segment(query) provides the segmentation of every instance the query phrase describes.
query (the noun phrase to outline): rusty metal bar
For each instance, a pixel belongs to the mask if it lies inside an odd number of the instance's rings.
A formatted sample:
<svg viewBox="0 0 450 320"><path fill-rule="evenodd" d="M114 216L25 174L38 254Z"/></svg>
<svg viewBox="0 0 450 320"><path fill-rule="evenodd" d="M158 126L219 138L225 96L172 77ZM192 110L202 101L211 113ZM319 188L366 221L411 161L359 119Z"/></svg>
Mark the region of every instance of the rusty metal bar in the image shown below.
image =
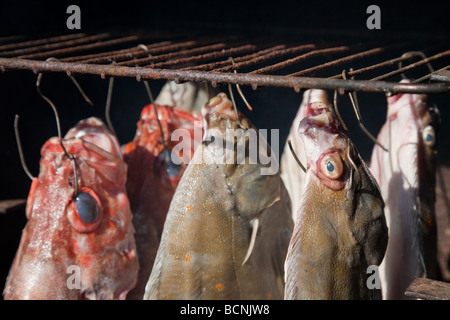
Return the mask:
<svg viewBox="0 0 450 320"><path fill-rule="evenodd" d="M198 47L191 49L179 51L171 52L164 54L128 61L126 61L116 64L122 66L133 66L146 64L151 63L157 61L162 61L173 58L178 57L188 56L201 53L206 52L213 50L223 49L227 47L227 44L222 42L223 43L217 43L210 45Z"/></svg>
<svg viewBox="0 0 450 320"><path fill-rule="evenodd" d="M249 60L259 56L265 55L268 53L279 50L285 49L287 47L284 45L278 45L244 56L240 57L233 58L235 62L240 62ZM187 67L180 70L198 70L205 71L210 70L228 65L232 64L231 63L229 59L226 59L221 61L198 65L197 66Z"/></svg>
<svg viewBox="0 0 450 320"><path fill-rule="evenodd" d="M249 44L248 45L244 45L237 47L215 51L204 54L173 60L157 63L151 65L152 68L165 68L172 67L178 65L191 63L195 63L203 61L215 59L224 57L228 57L239 54L247 52L256 49L256 45Z"/></svg>
<svg viewBox="0 0 450 320"><path fill-rule="evenodd" d="M18 58L27 59L43 59L63 55L72 54L78 52L116 45L128 42L137 41L142 38L137 35L130 35L132 36L127 36L115 39L97 42L90 44L75 46L43 52L36 53L32 54L19 56Z"/></svg>
<svg viewBox="0 0 450 320"><path fill-rule="evenodd" d="M432 81L436 81L450 83L450 71L447 69L450 69L450 65L424 76L412 82L415 83L419 83L425 80L429 79Z"/></svg>
<svg viewBox="0 0 450 320"><path fill-rule="evenodd" d="M9 50L18 49L26 47L30 47L44 44L75 39L86 36L86 34L82 33L78 33L76 34L72 34L47 38L41 39L31 40L13 43L2 45L0 47L0 51L4 51Z"/></svg>
<svg viewBox="0 0 450 320"><path fill-rule="evenodd" d="M0 43L3 43L2 46L13 44L14 46L15 42L13 41L24 41L22 40L27 38L26 37L25 35L14 35L12 36L4 36L0 37Z"/></svg>
<svg viewBox="0 0 450 320"><path fill-rule="evenodd" d="M326 63L311 68L305 69L288 75L291 76L302 76L328 68L334 66L346 63L372 55L384 52L386 50L383 48L376 48L372 49L357 53L349 56L334 60L330 62Z"/></svg>
<svg viewBox="0 0 450 320"><path fill-rule="evenodd" d="M116 61L121 59L130 58L136 57L136 53L145 51L140 46L137 46L130 48L111 51L97 53L78 56L69 57L60 59L60 61L71 62L80 62L89 63L89 61L93 61L90 63L97 63ZM158 48L156 47L164 47L173 43L170 41L163 41L156 43L145 45L148 49ZM94 59L98 59L98 62L96 60Z"/></svg>
<svg viewBox="0 0 450 320"><path fill-rule="evenodd" d="M254 88L261 86L267 86L292 88L299 92L302 89L317 88L328 90L342 89L348 91L382 92L387 94L406 93L450 93L450 86L442 83L432 84L419 84L386 82L384 81L350 80L283 76L208 72L200 71L189 71L169 69L159 69L119 66L115 65L100 65L76 63L71 63L55 61L44 61L17 59L0 58L0 69L4 71L11 69L33 70L35 73L42 72L68 72L72 74L88 74L99 75L103 77L109 76L114 77L132 77L138 80L159 79L173 80L177 82L189 81L198 82L210 82L213 86L219 84L224 83L244 85L248 85Z"/></svg>
<svg viewBox="0 0 450 320"><path fill-rule="evenodd" d="M380 76L371 79L371 81L378 81L383 80L398 74L403 73L403 72L417 67L428 63L433 60L434 60L450 55L450 50L449 50L442 52L414 63L410 64L406 66L390 72Z"/></svg>
<svg viewBox="0 0 450 320"><path fill-rule="evenodd" d="M0 200L0 214L3 214L8 213L17 209L25 206L27 201L27 199L9 199L7 200Z"/></svg>
<svg viewBox="0 0 450 320"><path fill-rule="evenodd" d="M368 57L374 55L382 53L395 48L405 47L411 44L411 42L404 42L382 47L378 47L347 56L342 58L338 59L310 68L299 71L295 73L289 74L289 76L304 76L316 72L324 70L324 69L351 62Z"/></svg>
<svg viewBox="0 0 450 320"><path fill-rule="evenodd" d="M431 300L450 300L450 283L430 279L422 278L415 278L413 282L409 285L405 292L405 295L414 298L418 299Z"/></svg>
<svg viewBox="0 0 450 320"><path fill-rule="evenodd" d="M182 50L194 47L195 46L209 44L212 42L205 39L197 39L195 40L190 40L176 43L170 42L166 44L162 44L160 45L154 44L139 46L132 48L133 52L135 52L131 57L125 52L120 53L110 52L110 55L106 54L99 56L94 56L78 61L80 62L97 64L108 63L112 60L116 62L120 60L132 58L138 58L147 59L151 55L157 55L174 51ZM140 64L146 63L146 60L135 59L132 64L130 61L130 66L134 66L136 63L136 61ZM146 52L145 47L147 50Z"/></svg>
<svg viewBox="0 0 450 320"><path fill-rule="evenodd" d="M348 51L352 48L348 46L340 46L336 47L314 50L296 57L283 61L279 63L255 70L249 73L254 74L260 74L272 72L276 70L284 68L300 62L312 57L327 54L340 53Z"/></svg>
<svg viewBox="0 0 450 320"><path fill-rule="evenodd" d="M354 70L348 70L347 75L351 77L354 76L363 74L372 71L385 67L391 66L396 64L397 63L412 59L413 58L417 56L412 54L408 55L403 54L402 56L384 61L376 64L370 65L369 66ZM342 78L342 73L340 73L334 76L328 78L332 79L337 79Z"/></svg>
<svg viewBox="0 0 450 320"><path fill-rule="evenodd" d="M407 57L399 57L392 59L373 65L355 70L351 70L347 72L347 75L351 77L357 75L358 75L388 66L394 65L396 63L407 60L413 58L413 56L409 56ZM338 79L342 78L342 73L339 74L328 78L331 79Z"/></svg>
<svg viewBox="0 0 450 320"><path fill-rule="evenodd" d="M294 47L286 48L287 49L282 49L270 52L264 55L255 57L255 58L231 65L231 64L227 66L212 70L218 72L229 72L235 70L239 70L243 68L247 67L269 60L281 57L287 55L292 54L296 54L300 52L308 50L317 48L317 44L305 44Z"/></svg>
<svg viewBox="0 0 450 320"><path fill-rule="evenodd" d="M105 39L112 36L108 33L104 33L96 35L84 37L73 39L52 43L45 43L40 45L34 46L25 47L25 48L1 52L0 56L7 57L13 57L17 56L22 57L26 57L30 56L30 54L38 52L48 51L60 48L71 47L76 45L83 44L100 40Z"/></svg>

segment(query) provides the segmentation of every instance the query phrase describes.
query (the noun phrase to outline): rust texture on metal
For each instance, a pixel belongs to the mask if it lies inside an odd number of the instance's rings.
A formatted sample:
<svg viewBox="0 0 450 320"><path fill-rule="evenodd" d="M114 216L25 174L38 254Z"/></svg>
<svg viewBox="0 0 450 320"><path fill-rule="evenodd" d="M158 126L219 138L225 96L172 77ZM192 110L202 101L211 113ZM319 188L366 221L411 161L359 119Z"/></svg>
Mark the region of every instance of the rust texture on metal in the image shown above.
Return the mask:
<svg viewBox="0 0 450 320"><path fill-rule="evenodd" d="M37 72L64 72L68 74L90 74L104 77L132 77L138 80L159 79L173 80L177 82L193 81L198 82L209 82L214 86L221 84L249 85L255 88L267 86L293 88L297 91L309 88L317 88L333 90L383 92L391 95L399 92L436 93L449 93L448 70L450 52L447 41L424 43L426 49L418 48L417 42L377 40L364 41L345 38L327 42L319 39L294 37L289 40L273 37L243 35L235 36L226 34L214 35L205 33L160 32L86 34L82 33L33 39L18 37L16 41L12 38L0 47L0 71L22 69ZM409 71L422 70L411 84L398 84L398 77ZM346 70L349 80L342 79L342 70ZM51 57L59 61L43 61ZM424 67L428 67L428 72L423 74ZM438 67L433 70L431 63Z"/></svg>
<svg viewBox="0 0 450 320"><path fill-rule="evenodd" d="M8 200L0 200L0 214L8 213L17 209L18 208L24 207L26 204L27 199L10 199Z"/></svg>
<svg viewBox="0 0 450 320"><path fill-rule="evenodd" d="M430 79L433 81L438 81L443 82L450 83L450 70L445 70L449 68L450 68L450 66L447 66L445 69L441 70L435 72L430 75Z"/></svg>
<svg viewBox="0 0 450 320"><path fill-rule="evenodd" d="M405 291L405 295L413 298L429 300L450 300L450 283L424 278L416 278L411 284Z"/></svg>
<svg viewBox="0 0 450 320"><path fill-rule="evenodd" d="M450 86L443 84L418 84L396 83L379 81L331 79L304 77L293 77L269 75L258 75L239 73L224 73L197 71L189 71L173 69L160 69L131 67L112 65L100 65L77 63L71 63L56 61L45 61L33 60L0 58L0 65L5 69L13 69L32 70L36 73L41 72L69 72L72 74L88 74L112 77L134 77L138 80L161 79L173 80L177 82L189 81L196 82L229 83L234 84L255 86L268 86L292 88L297 89L321 88L327 90L336 89L372 92L381 92L393 94L402 92L407 93L450 93Z"/></svg>

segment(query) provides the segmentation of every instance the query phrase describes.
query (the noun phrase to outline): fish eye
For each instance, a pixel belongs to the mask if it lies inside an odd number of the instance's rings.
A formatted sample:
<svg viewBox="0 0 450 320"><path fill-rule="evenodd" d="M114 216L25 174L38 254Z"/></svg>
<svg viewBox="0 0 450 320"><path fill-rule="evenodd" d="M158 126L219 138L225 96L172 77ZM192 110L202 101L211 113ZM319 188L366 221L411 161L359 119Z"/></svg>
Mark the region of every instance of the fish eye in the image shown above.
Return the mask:
<svg viewBox="0 0 450 320"><path fill-rule="evenodd" d="M326 164L326 169L327 167L328 172L333 173L335 170L334 164L330 161L329 160Z"/></svg>
<svg viewBox="0 0 450 320"><path fill-rule="evenodd" d="M172 156L173 155L171 151L167 150L164 151L159 154L159 157L162 162L162 166L165 172L170 179L175 178L179 176L182 172L184 168L180 158L179 164L177 164L173 161Z"/></svg>
<svg viewBox="0 0 450 320"><path fill-rule="evenodd" d="M422 133L422 135L424 142L426 145L431 147L434 146L435 142L435 135L434 128L430 125L429 125L425 127Z"/></svg>
<svg viewBox="0 0 450 320"><path fill-rule="evenodd" d="M338 154L334 153L324 155L320 161L320 165L319 167L322 173L327 177L331 179L337 179L342 176L343 170L343 165L342 160Z"/></svg>
<svg viewBox="0 0 450 320"><path fill-rule="evenodd" d="M89 193L85 192L81 192L76 196L74 201L76 209L78 213L80 218L83 222L88 224L96 221L99 215L99 206L97 202Z"/></svg>
<svg viewBox="0 0 450 320"><path fill-rule="evenodd" d="M90 189L86 188L82 188L72 201L68 215L69 221L74 229L81 233L91 232L97 228L101 220L102 211L102 207L99 199L97 195Z"/></svg>

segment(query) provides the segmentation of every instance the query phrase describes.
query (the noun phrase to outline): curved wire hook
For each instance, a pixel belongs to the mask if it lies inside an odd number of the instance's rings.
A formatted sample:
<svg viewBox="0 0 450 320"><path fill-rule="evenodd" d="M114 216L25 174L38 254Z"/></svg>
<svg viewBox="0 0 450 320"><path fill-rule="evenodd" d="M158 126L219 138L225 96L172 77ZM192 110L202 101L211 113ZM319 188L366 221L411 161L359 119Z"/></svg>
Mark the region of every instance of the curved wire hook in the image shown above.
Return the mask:
<svg viewBox="0 0 450 320"><path fill-rule="evenodd" d="M388 149L378 142L377 140L369 131L365 126L362 120L362 118L359 107L356 95L357 94L353 91L354 92L348 92L349 97L354 111L358 121L360 127L363 131L373 142L384 150L384 151L389 152ZM346 70L342 70L342 77L345 81L347 78Z"/></svg>
<svg viewBox="0 0 450 320"><path fill-rule="evenodd" d="M339 109L338 111L337 94L337 90L334 90L334 99L333 97L334 103L334 111L341 125L346 133L348 134L349 130L340 114Z"/></svg>
<svg viewBox="0 0 450 320"><path fill-rule="evenodd" d="M76 167L76 163L75 158L72 154L67 151L63 143L58 112L56 107L52 101L42 93L40 89L40 85L43 74L39 72L36 83L36 88L38 93L51 107L54 113L56 122L59 142L62 149L63 149L64 155L71 159L73 165L75 188L74 196L75 198L78 194L78 177Z"/></svg>
<svg viewBox="0 0 450 320"><path fill-rule="evenodd" d="M165 161L167 160L166 157L168 155L168 151L161 122L159 118L158 110L157 109L150 86L147 80L143 81L145 87L151 103L153 107L156 118L160 131L164 154L163 156ZM139 44L138 47L142 49L147 53L149 51L146 45L142 44ZM152 54L148 54L149 58Z"/></svg>
<svg viewBox="0 0 450 320"><path fill-rule="evenodd" d="M228 88L232 103L236 116L238 124L242 129L246 130L247 128L244 127L241 122L235 101L233 93L231 84L228 84Z"/></svg>
<svg viewBox="0 0 450 320"><path fill-rule="evenodd" d="M67 74L74 84L84 99L88 104L92 106L94 105L87 95L81 87L77 80L71 75L68 72ZM49 57L51 58L46 59L46 61L59 61L58 59L54 57Z"/></svg>
<svg viewBox="0 0 450 320"><path fill-rule="evenodd" d="M239 85L240 84L236 84L236 87L242 99L246 105L249 110L252 111L253 109L250 104L249 104L242 91ZM232 57L228 58L231 60L233 67L235 64L234 59ZM234 68L233 70L236 75L237 73L237 72Z"/></svg>
<svg viewBox="0 0 450 320"><path fill-rule="evenodd" d="M24 156L20 138L18 126L19 119L19 115L17 114L15 115L14 126L15 134L16 138L16 142L18 149L19 155L21 162L23 168L28 177L32 180L34 179L34 177L31 173L26 164Z"/></svg>
<svg viewBox="0 0 450 320"><path fill-rule="evenodd" d="M306 169L301 162L293 149L292 144L290 139L286 142L288 142L288 145L293 156L297 163L303 171L304 172L306 173Z"/></svg>
<svg viewBox="0 0 450 320"><path fill-rule="evenodd" d="M415 56L419 56L424 60L428 59L427 58L425 54L421 51L409 51L411 52L407 52L402 55L401 58L407 58ZM426 65L431 74L432 73L435 71L430 62L427 62ZM403 66L403 61L399 61L398 64L398 69L401 69ZM407 79L403 71L400 75L401 75L402 79Z"/></svg>
<svg viewBox="0 0 450 320"><path fill-rule="evenodd" d="M111 102L112 98L112 94L114 82L114 77L110 77L109 81L106 104L105 109L105 118L108 126L114 135L116 135L110 116Z"/></svg>

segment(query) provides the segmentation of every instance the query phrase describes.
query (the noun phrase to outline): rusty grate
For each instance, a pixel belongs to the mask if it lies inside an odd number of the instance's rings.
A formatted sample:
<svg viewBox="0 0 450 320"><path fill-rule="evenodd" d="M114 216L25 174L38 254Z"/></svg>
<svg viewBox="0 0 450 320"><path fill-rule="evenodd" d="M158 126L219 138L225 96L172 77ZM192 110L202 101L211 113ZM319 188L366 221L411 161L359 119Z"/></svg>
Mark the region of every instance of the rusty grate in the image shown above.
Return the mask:
<svg viewBox="0 0 450 320"><path fill-rule="evenodd" d="M65 72L69 74L86 74L99 75L103 78L110 77L133 77L138 80L159 79L201 82L208 82L215 86L228 83L252 86L254 89L266 86L293 88L297 91L308 88L395 93L400 92L449 93L450 48L448 39L427 39L423 41L408 40L360 39L353 37L336 37L331 41L325 41L319 37L297 37L279 38L271 36L253 36L207 35L200 33L189 34L177 31L172 33L145 33L141 32L125 34L102 33L96 34L73 34L36 39L0 38L0 69L4 72L8 70L23 69L39 72ZM405 74L414 74L415 81L408 84L399 84L398 80Z"/></svg>

